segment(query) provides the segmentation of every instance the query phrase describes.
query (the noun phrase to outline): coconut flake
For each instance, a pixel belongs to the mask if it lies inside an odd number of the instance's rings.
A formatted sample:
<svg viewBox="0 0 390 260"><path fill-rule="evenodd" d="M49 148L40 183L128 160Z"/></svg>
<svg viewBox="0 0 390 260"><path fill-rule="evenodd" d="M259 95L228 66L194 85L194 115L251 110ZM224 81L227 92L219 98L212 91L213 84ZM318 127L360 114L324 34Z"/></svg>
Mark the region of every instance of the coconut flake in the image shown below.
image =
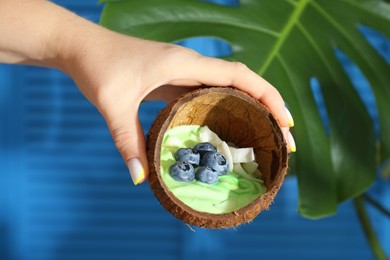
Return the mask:
<svg viewBox="0 0 390 260"><path fill-rule="evenodd" d="M240 163L234 163L233 171L237 174L247 179L256 181L261 182L262 182L262 180L254 177L254 176L251 175L247 173L246 172L242 167Z"/></svg>
<svg viewBox="0 0 390 260"><path fill-rule="evenodd" d="M203 142L208 142L212 144L212 145L216 147L217 146L222 142L223 142L218 136L218 135L209 129L208 126L203 126L205 127L202 127L199 133L200 141Z"/></svg>
<svg viewBox="0 0 390 260"><path fill-rule="evenodd" d="M253 162L243 163L241 165L243 169L244 169L246 173L251 174L252 174L256 171L258 167L258 163L254 162L256 161L251 161Z"/></svg>
<svg viewBox="0 0 390 260"><path fill-rule="evenodd" d="M247 174L243 168L242 168L241 164L237 163L234 163L233 170L236 173L242 176L246 177L247 175Z"/></svg>
<svg viewBox="0 0 390 260"><path fill-rule="evenodd" d="M253 148L239 148L229 147L230 151L232 155L233 161L235 163L246 163L254 161L255 159Z"/></svg>

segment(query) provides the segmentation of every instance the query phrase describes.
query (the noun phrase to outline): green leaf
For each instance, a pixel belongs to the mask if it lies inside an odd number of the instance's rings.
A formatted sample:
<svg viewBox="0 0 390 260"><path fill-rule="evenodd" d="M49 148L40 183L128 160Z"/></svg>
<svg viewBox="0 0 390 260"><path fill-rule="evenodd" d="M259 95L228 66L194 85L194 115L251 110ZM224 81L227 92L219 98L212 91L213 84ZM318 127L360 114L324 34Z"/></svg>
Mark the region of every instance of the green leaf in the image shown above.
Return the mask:
<svg viewBox="0 0 390 260"><path fill-rule="evenodd" d="M233 54L225 59L242 61L277 87L287 102L295 120L293 134L296 140L298 151L294 156L294 170L297 174L299 186L299 210L302 215L312 218L317 218L333 214L336 210L338 203L360 194L374 182L378 164L390 157L390 131L390 117L385 114L390 108L390 75L389 64L375 51L358 30L359 25L369 26L390 38L390 5L380 0L290 0L281 1L261 0L242 0L239 7L229 7L192 0L145 0L111 1L107 0L101 2L107 2L101 17L101 24L113 30L131 35L154 40L172 42L195 36L208 36L224 39L232 45ZM372 122L365 107L335 55L335 49L341 50L353 61L357 64L370 83L375 95L379 112L381 134L378 149ZM321 85L330 121L330 135L328 136L322 124L318 110L310 88L310 80L313 76L317 78Z"/></svg>

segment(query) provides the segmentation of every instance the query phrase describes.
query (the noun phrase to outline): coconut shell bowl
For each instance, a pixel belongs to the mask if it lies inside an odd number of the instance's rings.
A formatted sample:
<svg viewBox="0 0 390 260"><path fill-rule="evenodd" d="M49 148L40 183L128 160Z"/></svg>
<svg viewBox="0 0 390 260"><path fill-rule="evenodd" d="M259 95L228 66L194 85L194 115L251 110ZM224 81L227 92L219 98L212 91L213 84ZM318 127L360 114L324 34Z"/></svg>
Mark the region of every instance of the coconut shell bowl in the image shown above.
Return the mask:
<svg viewBox="0 0 390 260"><path fill-rule="evenodd" d="M235 88L221 87L212 87L208 88L201 88L187 93L179 97L160 112L153 124L147 136L147 152L149 163L149 184L153 192L163 207L176 217L188 224L206 228L228 228L251 222L260 212L269 208L282 184L288 168L288 155L285 141L277 121L265 106L247 94ZM161 151L166 130L185 125L206 126L226 142L232 143L237 147L252 147L255 160L261 173L260 179L265 191L243 207L235 209L231 212L217 213L206 212L201 209L194 209L175 196L168 186L162 175ZM196 193L188 195L196 197ZM241 200L237 196L234 200Z"/></svg>

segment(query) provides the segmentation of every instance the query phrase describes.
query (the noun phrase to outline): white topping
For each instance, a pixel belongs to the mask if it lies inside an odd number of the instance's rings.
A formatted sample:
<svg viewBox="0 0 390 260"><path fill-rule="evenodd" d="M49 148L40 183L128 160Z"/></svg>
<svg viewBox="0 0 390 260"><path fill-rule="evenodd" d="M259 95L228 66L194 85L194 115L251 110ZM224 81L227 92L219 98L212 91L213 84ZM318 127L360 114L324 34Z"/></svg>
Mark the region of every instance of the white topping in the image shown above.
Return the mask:
<svg viewBox="0 0 390 260"><path fill-rule="evenodd" d="M233 170L236 173L242 176L246 177L247 175L247 174L243 168L242 168L241 164L237 163L234 163Z"/></svg>
<svg viewBox="0 0 390 260"><path fill-rule="evenodd" d="M240 175L245 178L256 181L261 182L262 182L262 180L254 177L254 176L251 175L245 172L245 171L242 167L240 163L235 163L233 169L233 171L239 175Z"/></svg>
<svg viewBox="0 0 390 260"><path fill-rule="evenodd" d="M249 174L253 174L257 169L258 168L258 164L254 161L253 162L243 163L241 165L245 171L246 172Z"/></svg>
<svg viewBox="0 0 390 260"><path fill-rule="evenodd" d="M254 161L255 159L253 148L239 148L229 147L230 151L232 155L233 161L235 163L245 163Z"/></svg>
<svg viewBox="0 0 390 260"><path fill-rule="evenodd" d="M208 142L212 144L213 146L217 147L222 141L218 136L217 134L216 134L212 131L206 126L205 126L203 127L202 127L199 133L200 141L203 142Z"/></svg>

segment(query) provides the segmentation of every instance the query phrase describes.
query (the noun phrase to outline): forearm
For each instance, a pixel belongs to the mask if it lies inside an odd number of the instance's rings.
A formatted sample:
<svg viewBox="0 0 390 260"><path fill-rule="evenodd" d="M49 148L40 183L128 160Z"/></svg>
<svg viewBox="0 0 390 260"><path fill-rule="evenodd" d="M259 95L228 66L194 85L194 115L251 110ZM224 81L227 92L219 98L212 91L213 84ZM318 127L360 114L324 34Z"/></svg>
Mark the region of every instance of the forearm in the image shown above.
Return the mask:
<svg viewBox="0 0 390 260"><path fill-rule="evenodd" d="M103 30L103 29L84 19L48 1L42 0L0 0L0 62L5 63L23 64L38 65L48 67L55 67L61 69L65 69L65 61L76 55L75 51L82 51L82 42L88 38L88 34L93 34L98 30Z"/></svg>
<svg viewBox="0 0 390 260"><path fill-rule="evenodd" d="M49 1L43 0L0 0L0 63L6 63L35 65L60 69L73 78L87 98L95 104L96 102L95 94L91 93L95 91L94 86L99 85L94 82L100 79L88 70L93 71L97 63L105 63L110 55L107 41L111 40L116 34L77 15Z"/></svg>
<svg viewBox="0 0 390 260"><path fill-rule="evenodd" d="M50 49L48 44L54 36L53 34L56 32L56 27L59 22L60 17L58 15L59 11L52 3L45 1L38 1L34 0L30 1L16 0L0 0L0 61L6 63L17 63L32 64L47 65L48 61L55 56L54 50Z"/></svg>

